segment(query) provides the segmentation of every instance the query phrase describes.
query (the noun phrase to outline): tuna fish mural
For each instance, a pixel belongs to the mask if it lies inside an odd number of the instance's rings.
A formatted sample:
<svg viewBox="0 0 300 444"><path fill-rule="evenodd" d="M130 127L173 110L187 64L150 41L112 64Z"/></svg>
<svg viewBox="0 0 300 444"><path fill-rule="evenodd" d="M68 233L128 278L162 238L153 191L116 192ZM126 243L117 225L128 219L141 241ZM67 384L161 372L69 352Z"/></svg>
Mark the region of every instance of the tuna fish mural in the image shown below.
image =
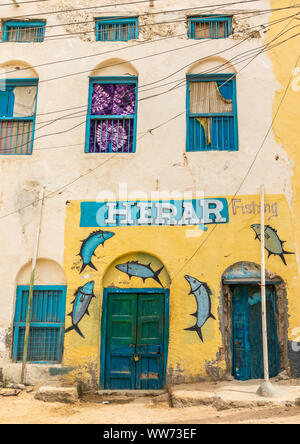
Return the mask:
<svg viewBox="0 0 300 444"><path fill-rule="evenodd" d="M275 229L268 225L265 225L265 248L268 252L268 259L272 254L280 256L284 264L287 265L284 255L287 254L295 254L291 252L285 251L283 245L285 242L280 239ZM250 226L255 231L255 239L261 240L261 224L254 224Z"/></svg>
<svg viewBox="0 0 300 444"><path fill-rule="evenodd" d="M82 243L79 255L80 255L83 263L81 268L80 273L82 273L86 266L90 266L92 268L97 271L97 269L91 261L93 254L95 257L95 250L101 243L103 247L105 242L105 241L109 239L114 236L114 232L98 230L93 232L85 239L81 241Z"/></svg>
<svg viewBox="0 0 300 444"><path fill-rule="evenodd" d="M90 281L83 286L78 288L74 294L75 298L72 302L73 306L72 311L67 316L71 316L72 322L71 326L64 331L68 332L74 329L82 338L85 338L78 326L79 323L85 314L89 315L88 308L92 298L96 297L93 292L94 290L94 281Z"/></svg>
<svg viewBox="0 0 300 444"><path fill-rule="evenodd" d="M190 285L191 290L189 294L193 294L195 296L197 304L197 311L190 315L197 318L196 324L194 326L184 329L190 331L196 331L201 341L204 343L201 329L208 319L211 318L215 320L215 318L211 312L211 291L206 283L202 282L191 276L185 275L185 279L187 280Z"/></svg>
<svg viewBox="0 0 300 444"><path fill-rule="evenodd" d="M126 273L129 277L131 280L132 276L141 278L144 282L148 279L153 279L157 282L163 287L163 286L159 278L159 275L164 267L165 266L163 266L156 271L154 271L151 267L151 263L150 263L146 265L140 263L136 261L133 261L122 264L116 265L116 268L120 271Z"/></svg>

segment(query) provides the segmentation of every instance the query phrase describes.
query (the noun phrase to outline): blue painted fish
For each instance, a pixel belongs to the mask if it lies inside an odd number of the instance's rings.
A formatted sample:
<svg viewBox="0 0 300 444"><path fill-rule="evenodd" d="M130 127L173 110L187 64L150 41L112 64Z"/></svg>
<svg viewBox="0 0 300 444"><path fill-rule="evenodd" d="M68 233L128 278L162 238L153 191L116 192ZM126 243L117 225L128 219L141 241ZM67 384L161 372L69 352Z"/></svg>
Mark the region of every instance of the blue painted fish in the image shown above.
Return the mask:
<svg viewBox="0 0 300 444"><path fill-rule="evenodd" d="M287 264L284 255L287 254L295 254L291 252L285 251L283 245L286 242L281 240L277 234L277 231L269 225L265 225L265 248L268 252L268 258L272 255L279 255L286 266ZM255 231L255 239L261 240L261 224L254 224L250 226Z"/></svg>
<svg viewBox="0 0 300 444"><path fill-rule="evenodd" d="M194 326L184 329L190 331L196 331L200 338L203 343L202 333L201 329L208 319L209 318L215 319L211 312L211 291L206 283L200 281L191 276L185 275L185 279L189 282L191 290L189 294L194 294L197 304L197 311L191 315L197 318L196 324Z"/></svg>
<svg viewBox="0 0 300 444"><path fill-rule="evenodd" d="M113 237L115 233L108 231L97 230L99 231L92 232L86 239L82 240L82 243L79 255L80 255L83 263L80 272L81 274L87 265L88 265L97 271L97 269L91 261L93 255L95 256L94 251L101 243L103 247L105 242L105 241Z"/></svg>
<svg viewBox="0 0 300 444"><path fill-rule="evenodd" d="M128 274L130 280L132 276L136 277L140 277L144 283L146 279L153 279L157 282L163 287L163 286L158 276L164 267L165 266L163 266L156 271L154 271L151 267L151 262L147 265L141 264L139 262L135 261L131 261L123 264L115 265L118 270Z"/></svg>
<svg viewBox="0 0 300 444"><path fill-rule="evenodd" d="M88 308L92 298L96 297L93 292L94 290L94 281L90 281L83 286L78 288L74 294L75 298L72 302L73 306L72 311L67 315L72 317L72 325L64 331L68 332L74 329L80 336L84 338L84 336L80 330L78 324L81 320L85 314L89 315Z"/></svg>

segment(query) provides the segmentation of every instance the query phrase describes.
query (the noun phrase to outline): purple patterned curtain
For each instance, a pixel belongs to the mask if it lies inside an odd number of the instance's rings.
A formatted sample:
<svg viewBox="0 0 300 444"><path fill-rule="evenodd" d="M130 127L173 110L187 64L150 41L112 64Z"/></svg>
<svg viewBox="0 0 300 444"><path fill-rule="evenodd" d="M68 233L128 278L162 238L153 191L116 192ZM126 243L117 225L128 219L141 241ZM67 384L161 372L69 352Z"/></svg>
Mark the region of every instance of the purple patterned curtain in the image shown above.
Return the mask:
<svg viewBox="0 0 300 444"><path fill-rule="evenodd" d="M90 143L89 152L132 152L133 148L134 130L134 119L124 118L115 119L107 118L91 119L90 136ZM95 84L93 87L92 102L92 115L103 116L126 116L135 114L136 106L135 84Z"/></svg>

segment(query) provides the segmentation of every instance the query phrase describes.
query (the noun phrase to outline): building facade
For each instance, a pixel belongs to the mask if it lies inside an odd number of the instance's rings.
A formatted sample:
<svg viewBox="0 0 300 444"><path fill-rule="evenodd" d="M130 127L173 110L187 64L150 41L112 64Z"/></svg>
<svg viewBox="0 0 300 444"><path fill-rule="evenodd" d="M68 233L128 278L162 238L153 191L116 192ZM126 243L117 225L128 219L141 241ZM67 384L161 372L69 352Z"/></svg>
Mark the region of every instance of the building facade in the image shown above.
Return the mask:
<svg viewBox="0 0 300 444"><path fill-rule="evenodd" d="M258 379L263 377L261 334L260 263L260 186L265 185L265 223L268 338L270 376L286 371L296 378L300 372L298 321L300 315L298 246L300 242L297 220L298 204L297 127L299 84L297 61L297 8L286 1L269 0L226 2L219 3L208 0L204 6L195 0L177 1L95 2L50 0L46 2L21 1L1 6L0 115L1 211L0 215L2 255L0 301L0 366L6 379L20 381L31 272L36 233L40 231L35 272L27 362L27 381L63 379L86 388L159 389L168 384L214 378Z"/></svg>

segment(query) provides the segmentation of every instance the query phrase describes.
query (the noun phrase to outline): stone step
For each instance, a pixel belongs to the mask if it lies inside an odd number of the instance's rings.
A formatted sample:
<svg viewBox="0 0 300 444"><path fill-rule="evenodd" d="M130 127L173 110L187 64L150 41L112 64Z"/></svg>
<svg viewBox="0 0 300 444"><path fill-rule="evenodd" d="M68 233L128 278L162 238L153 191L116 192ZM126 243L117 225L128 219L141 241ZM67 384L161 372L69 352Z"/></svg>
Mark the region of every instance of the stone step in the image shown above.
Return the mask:
<svg viewBox="0 0 300 444"><path fill-rule="evenodd" d="M73 387L56 386L46 385L40 387L37 391L34 397L35 399L40 400L46 402L55 402L70 403L75 403L79 400L77 387L71 386Z"/></svg>
<svg viewBox="0 0 300 444"><path fill-rule="evenodd" d="M169 399L168 393L163 390L98 390L98 391L82 393L81 398L82 402L93 402L105 404L124 404L133 402L136 403L168 403Z"/></svg>

